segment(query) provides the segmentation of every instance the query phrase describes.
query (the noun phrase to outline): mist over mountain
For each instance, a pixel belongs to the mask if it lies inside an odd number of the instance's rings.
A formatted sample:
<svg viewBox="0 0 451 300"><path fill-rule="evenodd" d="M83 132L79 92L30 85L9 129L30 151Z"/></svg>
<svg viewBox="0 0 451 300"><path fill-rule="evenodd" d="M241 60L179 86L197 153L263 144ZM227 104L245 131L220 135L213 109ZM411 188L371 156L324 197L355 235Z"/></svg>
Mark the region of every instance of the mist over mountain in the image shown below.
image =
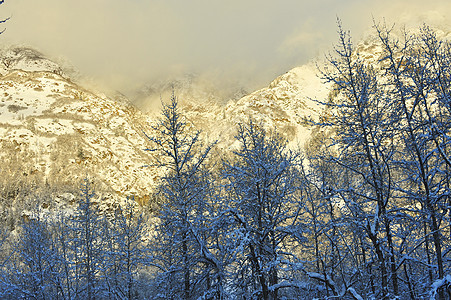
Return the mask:
<svg viewBox="0 0 451 300"><path fill-rule="evenodd" d="M192 104L206 102L213 102L220 105L224 105L231 100L236 100L248 94L244 87L237 82L220 83L217 78L203 75L193 74L185 74L179 77L166 80L160 80L146 84L137 90L129 92L129 96L136 105L145 111L150 112L159 106L160 102L170 98L172 93L175 93L182 103L187 104Z"/></svg>
<svg viewBox="0 0 451 300"><path fill-rule="evenodd" d="M319 71L324 68L324 60L307 63L281 74L265 87L252 92L239 82L227 79L220 83L215 76L190 73L174 78L155 80L129 91L126 95L113 89L104 88L85 76L66 60L51 60L37 50L27 46L10 46L0 49L0 71L3 89L1 112L2 142L6 145L16 144L25 153L35 153L39 172L47 181L52 178L61 180L76 171L70 171L64 176L55 175L61 167L55 161L79 168L79 178L84 172L82 161L99 172L101 180L114 192L135 191L142 196L152 190L152 182L155 178L149 179L149 169L142 168L152 159L142 149L146 148L146 138L142 135L159 116L162 102L167 102L173 92L178 99L188 120L198 129L202 130L209 140L218 140L220 147L226 148L232 145L237 124L252 119L262 124L267 128L276 128L289 142L292 147L304 147L310 138L313 130L319 130L308 121L318 119L323 113L324 107L314 100L327 101L334 88L325 82ZM355 44L357 51L364 60L376 62L381 58L381 46L374 34L369 33ZM441 39L449 39L450 32L443 26L435 30ZM69 147L72 152L66 153L57 147ZM402 36L402 29L396 28L398 36ZM63 145L63 140L71 142L71 146Z"/></svg>
<svg viewBox="0 0 451 300"><path fill-rule="evenodd" d="M316 56L322 57L336 42L336 17L340 17L356 39L360 39L364 31L372 27L372 18L411 27L425 22L435 27L448 23L449 2L440 0L427 3L418 0L410 1L356 1L352 0L308 2L288 0L282 5L276 2L251 0L243 4L238 1L218 2L195 1L189 4L170 1L135 1L131 4L118 0L109 1L85 0L70 2L51 0L40 2L29 0L5 1L0 12L2 17L13 16L1 40L9 44L28 44L38 48L49 57L64 56L86 76L94 78L104 86L128 95L148 84L157 82L163 78L171 80L187 74L197 74L201 77L214 77L215 86L222 91L221 80L230 88L236 82L248 92L264 87L276 77L293 68L306 63Z"/></svg>

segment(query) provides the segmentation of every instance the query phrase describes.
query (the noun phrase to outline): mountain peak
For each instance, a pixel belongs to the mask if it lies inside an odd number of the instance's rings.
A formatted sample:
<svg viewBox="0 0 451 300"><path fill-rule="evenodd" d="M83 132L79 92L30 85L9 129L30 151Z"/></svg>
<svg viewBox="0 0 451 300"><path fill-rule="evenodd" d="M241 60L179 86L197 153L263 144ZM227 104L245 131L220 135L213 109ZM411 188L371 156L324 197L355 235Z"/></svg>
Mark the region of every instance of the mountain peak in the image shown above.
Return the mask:
<svg viewBox="0 0 451 300"><path fill-rule="evenodd" d="M63 70L58 64L47 58L43 54L37 50L33 48L25 46L10 46L0 50L0 74L4 75L14 70L22 70L31 72L42 71L52 72L58 74L63 75Z"/></svg>

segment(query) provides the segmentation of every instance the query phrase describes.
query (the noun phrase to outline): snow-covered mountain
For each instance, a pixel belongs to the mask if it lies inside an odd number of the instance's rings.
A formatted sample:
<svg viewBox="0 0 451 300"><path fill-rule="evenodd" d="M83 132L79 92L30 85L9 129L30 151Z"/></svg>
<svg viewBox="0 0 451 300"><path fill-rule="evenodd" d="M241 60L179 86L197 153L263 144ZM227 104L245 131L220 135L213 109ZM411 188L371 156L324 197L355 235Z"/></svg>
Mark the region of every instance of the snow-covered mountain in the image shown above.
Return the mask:
<svg viewBox="0 0 451 300"><path fill-rule="evenodd" d="M150 126L158 114L146 115L122 97L108 97L101 93L91 91L73 82L60 66L31 48L21 47L4 50L1 55L0 82L0 156L9 167L2 174L4 178L18 176L29 178L33 176L49 184L59 186L74 184L88 175L114 194L135 195L139 199L145 200L152 191L158 176L158 171L148 166L152 161L151 153L143 151L148 146L144 132L151 135ZM275 128L290 141L293 147L302 146L311 134L306 119L319 115L321 108L312 99L325 99L330 90L317 75L316 66L312 63L294 69L278 77L267 87L240 98L230 100L225 104L219 102L214 91L185 80L166 88L173 88L179 98L187 118L211 140L218 140L220 147L226 148L233 145L237 124L251 118L269 128Z"/></svg>
<svg viewBox="0 0 451 300"><path fill-rule="evenodd" d="M249 116L257 121L262 123L269 128L276 128L283 135L294 145L303 146L309 137L311 126L307 120L317 118L323 107L313 100L327 99L330 89L330 85L326 84L318 75L316 64L310 63L299 67L295 68L280 76L271 82L269 86L228 104L225 109L226 114L234 124L240 119L245 119Z"/></svg>
<svg viewBox="0 0 451 300"><path fill-rule="evenodd" d="M192 101L184 104L187 117L197 126L206 132L210 139L216 139L220 142L220 146L227 147L234 143L234 136L238 123L245 122L250 118L268 128L274 128L287 139L292 147L303 147L310 136L311 126L307 120L317 118L323 107L313 100L327 99L331 87L318 76L317 67L313 62L299 67L295 68L273 80L268 86L236 100L231 100L225 105L221 105L213 101Z"/></svg>
<svg viewBox="0 0 451 300"><path fill-rule="evenodd" d="M83 177L88 176L103 184L104 188L116 194L146 196L151 191L155 177L146 166L153 160L145 150L147 146L143 130L149 127L148 119L133 106L122 101L116 101L98 93L94 93L81 87L67 78L58 65L31 49L20 48L10 50L10 55L2 58L12 60L1 72L5 75L0 78L0 155L3 162L10 167L2 170L3 176L19 176L28 177L32 175L52 185L64 186L80 182ZM19 166L8 162L19 161Z"/></svg>

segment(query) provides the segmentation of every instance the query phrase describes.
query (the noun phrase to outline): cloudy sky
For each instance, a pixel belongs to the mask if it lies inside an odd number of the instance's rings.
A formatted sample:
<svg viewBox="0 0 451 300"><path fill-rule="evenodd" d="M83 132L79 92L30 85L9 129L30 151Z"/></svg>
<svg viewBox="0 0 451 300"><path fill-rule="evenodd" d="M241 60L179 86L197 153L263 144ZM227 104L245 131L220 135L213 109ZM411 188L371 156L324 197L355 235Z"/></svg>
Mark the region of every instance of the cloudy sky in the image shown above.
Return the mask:
<svg viewBox="0 0 451 300"><path fill-rule="evenodd" d="M207 74L221 81L233 80L252 89L265 86L278 75L306 62L330 49L336 40L336 17L340 17L345 28L350 29L356 40L372 25L372 16L377 20L384 18L389 22L404 23L417 23L423 21L444 23L451 10L446 1L349 0L138 0L7 0L0 7L0 17L12 17L6 25L7 30L1 37L2 43L18 43L33 46L52 57L64 56L84 74L119 90L134 89L145 82L179 75L185 73Z"/></svg>

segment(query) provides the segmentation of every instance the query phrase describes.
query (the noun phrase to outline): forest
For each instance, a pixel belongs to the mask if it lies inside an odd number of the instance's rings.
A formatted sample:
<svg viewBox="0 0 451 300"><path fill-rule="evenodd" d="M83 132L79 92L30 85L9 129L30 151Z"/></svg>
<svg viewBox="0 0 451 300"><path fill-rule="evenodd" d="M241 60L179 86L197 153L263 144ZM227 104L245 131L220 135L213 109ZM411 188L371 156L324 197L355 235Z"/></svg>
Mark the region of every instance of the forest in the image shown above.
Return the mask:
<svg viewBox="0 0 451 300"><path fill-rule="evenodd" d="M283 135L251 118L237 126L234 147L222 149L219 142L209 143L185 117L176 96L163 106L159 122L148 136L151 151L158 159L156 163L164 173L151 200L156 208L151 215L131 198L104 211L96 200L95 178L86 178L80 185L80 191L72 213L58 212L47 216L37 209L13 231L5 225L0 234L0 299L357 299L451 299L451 155L451 44L426 25L414 31L395 36L390 26L375 24L373 28L383 55L376 59L360 55L347 32L338 24L338 43L327 58L327 65L319 68L320 76L334 87L328 99L314 99L324 107L320 120L309 120L314 134L305 149L289 149Z"/></svg>

